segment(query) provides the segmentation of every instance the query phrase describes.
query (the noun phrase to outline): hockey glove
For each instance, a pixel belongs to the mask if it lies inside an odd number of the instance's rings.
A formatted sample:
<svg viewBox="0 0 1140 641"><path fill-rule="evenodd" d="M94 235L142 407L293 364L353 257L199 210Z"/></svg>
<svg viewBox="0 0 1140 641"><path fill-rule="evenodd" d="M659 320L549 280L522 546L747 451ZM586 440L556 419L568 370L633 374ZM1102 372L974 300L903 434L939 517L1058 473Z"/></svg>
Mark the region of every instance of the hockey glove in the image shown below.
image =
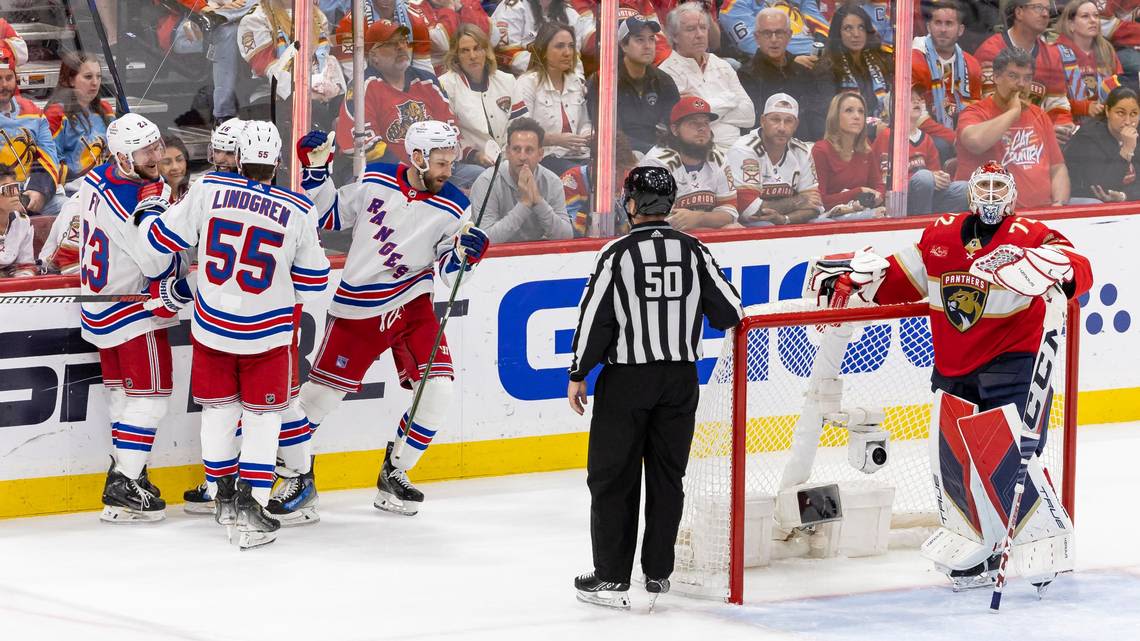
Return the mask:
<svg viewBox="0 0 1140 641"><path fill-rule="evenodd" d="M164 213L170 207L171 187L163 180L159 180L141 187L137 193L137 203L133 212L133 223L138 227L146 218Z"/></svg>
<svg viewBox="0 0 1140 641"><path fill-rule="evenodd" d="M1025 248L1007 244L1000 246L992 252L975 260L970 269L971 273L1023 296L1034 297L1044 295L1053 285L1073 280L1073 270L1069 256L1062 251L1049 246Z"/></svg>
<svg viewBox="0 0 1140 641"><path fill-rule="evenodd" d="M843 308L848 306L853 295L863 304L871 304L889 265L888 261L874 253L869 246L852 253L836 254L813 259L809 264L804 290L804 297L809 298L814 294L819 305L835 308Z"/></svg>
<svg viewBox="0 0 1140 641"><path fill-rule="evenodd" d="M457 238L457 245L456 249L466 254L468 266L477 264L482 258L491 244L489 238L483 230L468 222L463 228Z"/></svg>
<svg viewBox="0 0 1140 641"><path fill-rule="evenodd" d="M193 296L186 278L179 278L172 277L164 279L152 281L149 286L149 293L152 298L143 304L144 309L151 311L157 318L171 318L177 315L180 310L193 300Z"/></svg>
<svg viewBox="0 0 1140 641"><path fill-rule="evenodd" d="M305 135L297 144L297 153L303 167L308 168L322 168L327 167L334 149L334 142L327 132L315 130Z"/></svg>

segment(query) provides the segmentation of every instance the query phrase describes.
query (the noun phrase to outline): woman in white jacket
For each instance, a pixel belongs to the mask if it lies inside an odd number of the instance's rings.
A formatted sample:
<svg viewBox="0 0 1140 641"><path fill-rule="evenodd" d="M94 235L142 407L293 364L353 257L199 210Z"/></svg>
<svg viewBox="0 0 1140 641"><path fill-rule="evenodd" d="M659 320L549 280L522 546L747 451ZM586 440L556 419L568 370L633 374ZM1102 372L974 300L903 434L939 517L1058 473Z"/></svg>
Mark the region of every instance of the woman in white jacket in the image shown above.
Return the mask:
<svg viewBox="0 0 1140 641"><path fill-rule="evenodd" d="M560 175L570 168L581 164L590 157L589 149L594 132L587 109L586 88L584 80L576 71L578 59L573 28L564 24L549 21L540 27L533 44L530 69L517 80L512 118L526 115L536 120L545 130L543 165Z"/></svg>
<svg viewBox="0 0 1140 641"><path fill-rule="evenodd" d="M487 36L475 25L464 22L453 36L443 64L447 71L438 78L458 119L462 152L453 174L454 181L462 188L468 188L483 170L493 164L501 148L505 145L507 125L509 121L516 81L515 77L497 69L495 57Z"/></svg>

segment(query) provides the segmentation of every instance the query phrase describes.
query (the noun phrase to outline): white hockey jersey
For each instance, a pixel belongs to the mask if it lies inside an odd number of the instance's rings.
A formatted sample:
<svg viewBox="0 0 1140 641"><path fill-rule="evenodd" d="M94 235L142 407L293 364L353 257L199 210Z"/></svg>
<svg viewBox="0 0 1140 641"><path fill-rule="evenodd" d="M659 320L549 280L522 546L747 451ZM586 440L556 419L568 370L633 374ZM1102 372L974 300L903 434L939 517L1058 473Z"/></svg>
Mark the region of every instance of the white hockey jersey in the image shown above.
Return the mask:
<svg viewBox="0 0 1140 641"><path fill-rule="evenodd" d="M8 224L5 232L0 233L0 276L7 277L20 277L33 276L37 273L33 251L33 239L34 233L30 219L25 213L12 211L8 215Z"/></svg>
<svg viewBox="0 0 1140 641"><path fill-rule="evenodd" d="M319 242L311 213L313 206L309 199L284 188L252 181L234 173L210 172L191 187L185 196L160 216L150 216L140 229L155 254L169 256L197 244L198 272L191 332L195 340L213 349L232 354L257 354L291 343L294 326L294 306L312 299L327 286L330 264Z"/></svg>
<svg viewBox="0 0 1140 641"><path fill-rule="evenodd" d="M662 167L667 169L673 176L677 184L675 207L703 211L722 210L736 218L737 192L731 169L722 154L716 149L712 150L704 162L699 167L687 167L677 152L670 148L656 145L646 153L639 166Z"/></svg>
<svg viewBox="0 0 1140 641"><path fill-rule="evenodd" d="M133 222L133 212L138 200L138 192L144 183L118 176L114 164L108 163L95 168L86 174L77 196L81 209L80 286L82 294L133 294L148 293L151 280L173 276L181 267L181 260L176 256L156 254L148 249ZM159 318L143 308L141 301L115 303L82 303L81 308L81 336L100 349L114 347L152 330L177 325L177 318Z"/></svg>
<svg viewBox="0 0 1140 641"><path fill-rule="evenodd" d="M330 180L308 190L322 213L320 223L322 229L335 230L353 227L353 236L340 283L328 312L331 316L350 319L370 318L399 307L423 294L433 292L434 264L443 265L453 254L455 237L471 216L468 198L450 182L437 194L418 192L407 183L408 165L401 164L371 163L359 181L336 190Z"/></svg>

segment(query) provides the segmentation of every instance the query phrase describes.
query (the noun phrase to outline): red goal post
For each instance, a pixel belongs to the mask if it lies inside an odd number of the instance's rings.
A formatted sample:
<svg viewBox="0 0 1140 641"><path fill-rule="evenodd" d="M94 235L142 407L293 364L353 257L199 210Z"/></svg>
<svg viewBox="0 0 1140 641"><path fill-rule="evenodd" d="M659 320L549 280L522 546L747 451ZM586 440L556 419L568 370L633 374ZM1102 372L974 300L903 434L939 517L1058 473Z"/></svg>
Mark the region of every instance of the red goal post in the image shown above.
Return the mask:
<svg viewBox="0 0 1140 641"><path fill-rule="evenodd" d="M909 304L847 309L833 309L752 315L746 316L735 329L732 348L732 428L729 574L728 602L743 604L744 546L745 474L747 453L748 409L748 343L750 331L797 326L829 325L835 323L863 323L929 316L930 309L926 302ZM1068 302L1065 325L1064 394L1063 418L1064 438L1062 455L1061 498L1065 507L1074 518L1076 426L1080 321L1080 309L1076 300Z"/></svg>

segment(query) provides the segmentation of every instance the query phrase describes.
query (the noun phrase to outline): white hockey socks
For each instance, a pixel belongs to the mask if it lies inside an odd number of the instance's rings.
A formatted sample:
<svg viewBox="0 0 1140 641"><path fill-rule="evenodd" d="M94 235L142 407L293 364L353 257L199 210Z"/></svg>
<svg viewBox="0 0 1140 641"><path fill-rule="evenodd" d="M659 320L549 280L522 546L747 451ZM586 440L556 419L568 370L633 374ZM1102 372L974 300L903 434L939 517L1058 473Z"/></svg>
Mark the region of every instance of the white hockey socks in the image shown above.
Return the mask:
<svg viewBox="0 0 1140 641"><path fill-rule="evenodd" d="M238 471L238 456L240 445L237 434L238 422L242 415L242 405L235 403L218 406L203 406L201 422L201 447L207 485L207 495L212 498L216 495L216 482L219 477L236 475Z"/></svg>
<svg viewBox="0 0 1140 641"><path fill-rule="evenodd" d="M121 390L111 390L112 421L112 438L115 451L116 468L129 478L138 479L152 449L159 421L165 415L168 399L164 397L129 397ZM118 414L117 420L113 414Z"/></svg>
<svg viewBox="0 0 1140 641"><path fill-rule="evenodd" d="M282 416L280 412L254 413L246 409L242 414L242 438L238 468L239 478L252 486L252 497L264 508L268 503L275 478L275 462L279 435L282 425Z"/></svg>
<svg viewBox="0 0 1140 641"><path fill-rule="evenodd" d="M308 420L311 433L316 431L320 424L323 423L328 414L332 412L347 393L313 382L309 381L302 385L297 401L301 412Z"/></svg>
<svg viewBox="0 0 1140 641"><path fill-rule="evenodd" d="M453 389L453 380L449 377L437 376L426 379L423 383L424 387L414 422L410 427L405 447L399 448L398 443L408 426L408 415L406 411L402 417L397 430L397 446L391 460L395 467L402 470L409 470L413 468L429 445L446 418L446 414L452 403Z"/></svg>
<svg viewBox="0 0 1140 641"><path fill-rule="evenodd" d="M278 441L278 457L284 467L299 474L304 474L310 471L311 466L312 438L313 431L309 420L301 408L299 399L294 399L281 415L282 423Z"/></svg>

